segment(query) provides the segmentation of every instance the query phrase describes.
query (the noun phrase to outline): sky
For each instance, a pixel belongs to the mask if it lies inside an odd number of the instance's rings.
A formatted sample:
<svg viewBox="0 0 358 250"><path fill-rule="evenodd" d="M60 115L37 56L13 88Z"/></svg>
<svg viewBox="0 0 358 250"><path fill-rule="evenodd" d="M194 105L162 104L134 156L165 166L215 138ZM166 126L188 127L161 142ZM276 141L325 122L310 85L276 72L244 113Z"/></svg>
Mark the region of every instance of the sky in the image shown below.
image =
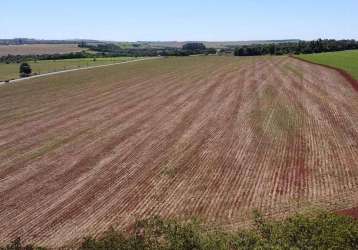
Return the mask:
<svg viewBox="0 0 358 250"><path fill-rule="evenodd" d="M349 39L358 39L358 0L222 0L138 0L132 1L118 0L0 0L0 39L20 37L43 39L92 39L118 41L229 41L256 40L297 39L310 40L320 38Z"/></svg>

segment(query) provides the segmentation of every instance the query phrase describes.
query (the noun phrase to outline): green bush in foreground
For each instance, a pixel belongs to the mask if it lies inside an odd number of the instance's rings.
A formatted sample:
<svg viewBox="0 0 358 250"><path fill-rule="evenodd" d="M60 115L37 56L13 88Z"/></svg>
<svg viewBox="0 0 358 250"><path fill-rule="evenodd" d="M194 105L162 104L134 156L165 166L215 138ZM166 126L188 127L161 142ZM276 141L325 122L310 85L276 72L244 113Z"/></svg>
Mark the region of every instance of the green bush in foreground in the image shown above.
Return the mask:
<svg viewBox="0 0 358 250"><path fill-rule="evenodd" d="M16 240L10 241L12 242L5 247L0 247L1 250L44 250L47 248L37 247L36 247L32 245L22 245L21 239L19 238L14 239Z"/></svg>
<svg viewBox="0 0 358 250"><path fill-rule="evenodd" d="M87 238L82 244L81 249L174 249L235 249L358 249L358 222L350 218L322 212L313 216L303 215L297 215L285 220L281 222L269 221L264 220L258 213L255 213L255 228L251 230L232 232L204 232L196 222L183 224L173 221L163 221L157 218L137 223L133 235L125 236L113 230L109 231L102 239Z"/></svg>
<svg viewBox="0 0 358 250"><path fill-rule="evenodd" d="M323 212L319 212L314 215L296 215L280 222L281 221L270 221L266 220L259 214L255 212L255 219L254 228L250 230L230 232L212 231L207 231L202 229L198 222L194 221L187 223L182 223L172 220L162 220L158 218L154 218L136 223L132 232L127 234L111 229L104 234L102 238L97 239L90 237L84 239L79 248L84 250L105 249L119 249L138 250L142 249L155 250L190 250L194 249L201 250L219 250L223 249L227 250L240 249L358 249L358 221L351 218ZM5 249L25 249L19 240L7 246ZM32 247L27 245L27 249L35 249Z"/></svg>

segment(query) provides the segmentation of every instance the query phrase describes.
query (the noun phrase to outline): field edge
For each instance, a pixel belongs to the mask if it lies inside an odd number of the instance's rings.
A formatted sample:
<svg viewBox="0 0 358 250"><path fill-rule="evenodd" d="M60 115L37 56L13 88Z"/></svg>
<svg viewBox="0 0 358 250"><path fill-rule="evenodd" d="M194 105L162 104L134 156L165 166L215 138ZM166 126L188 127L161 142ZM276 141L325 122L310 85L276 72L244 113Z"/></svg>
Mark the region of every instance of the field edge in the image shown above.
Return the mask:
<svg viewBox="0 0 358 250"><path fill-rule="evenodd" d="M357 92L358 92L358 80L357 80L350 74L346 71L337 67L332 66L330 65L314 62L307 59L304 59L296 56L290 55L289 57L311 64L320 66L328 68L336 71L337 72L346 79Z"/></svg>

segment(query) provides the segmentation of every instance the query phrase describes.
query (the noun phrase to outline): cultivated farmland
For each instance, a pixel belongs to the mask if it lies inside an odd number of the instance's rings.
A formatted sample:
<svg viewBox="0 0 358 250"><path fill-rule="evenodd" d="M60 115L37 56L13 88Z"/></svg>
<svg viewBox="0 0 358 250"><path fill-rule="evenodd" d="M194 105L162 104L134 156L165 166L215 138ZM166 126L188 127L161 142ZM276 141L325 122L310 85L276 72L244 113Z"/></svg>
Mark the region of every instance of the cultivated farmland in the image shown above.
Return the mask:
<svg viewBox="0 0 358 250"><path fill-rule="evenodd" d="M63 74L0 87L0 240L6 242L17 236L42 245L54 247L77 240L88 234L99 234L111 226L125 228L136 220L155 215L184 219L198 216L209 225L229 229L247 223L254 208L258 208L266 215L275 217L318 206L332 210L346 209L358 206L358 94L349 83L335 71L287 57L262 57L242 58L210 56L162 59Z"/></svg>
<svg viewBox="0 0 358 250"><path fill-rule="evenodd" d="M53 54L62 54L74 52L79 52L83 50L83 48L79 48L77 44L28 44L24 45L0 45L0 58L1 56L14 55L32 55Z"/></svg>

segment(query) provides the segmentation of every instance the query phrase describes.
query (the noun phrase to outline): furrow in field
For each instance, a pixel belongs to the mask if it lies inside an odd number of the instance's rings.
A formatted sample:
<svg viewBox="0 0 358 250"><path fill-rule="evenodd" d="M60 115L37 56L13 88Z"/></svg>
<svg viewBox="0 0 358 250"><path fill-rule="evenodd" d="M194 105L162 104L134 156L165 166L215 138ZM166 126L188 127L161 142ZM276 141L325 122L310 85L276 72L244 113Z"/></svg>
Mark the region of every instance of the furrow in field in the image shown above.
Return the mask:
<svg viewBox="0 0 358 250"><path fill-rule="evenodd" d="M355 191L358 187L358 99L344 79L333 71L318 66L314 66L286 57L233 58L229 57L197 57L193 58L175 58L126 66L121 70L114 68L89 71L89 75L75 74L52 77L52 81L60 81L58 85L49 84L45 79L24 84L24 88L2 88L0 119L0 198L0 227L5 229L0 234L0 240L9 240L17 236L42 245L54 247L77 240L88 234L99 235L110 226L128 228L134 221L156 215L186 219L195 216L212 225L230 227L248 223L254 208L259 208L267 215L278 218L311 206L322 206L329 209L342 209L358 206ZM67 84L74 76L78 76L71 84Z"/></svg>

